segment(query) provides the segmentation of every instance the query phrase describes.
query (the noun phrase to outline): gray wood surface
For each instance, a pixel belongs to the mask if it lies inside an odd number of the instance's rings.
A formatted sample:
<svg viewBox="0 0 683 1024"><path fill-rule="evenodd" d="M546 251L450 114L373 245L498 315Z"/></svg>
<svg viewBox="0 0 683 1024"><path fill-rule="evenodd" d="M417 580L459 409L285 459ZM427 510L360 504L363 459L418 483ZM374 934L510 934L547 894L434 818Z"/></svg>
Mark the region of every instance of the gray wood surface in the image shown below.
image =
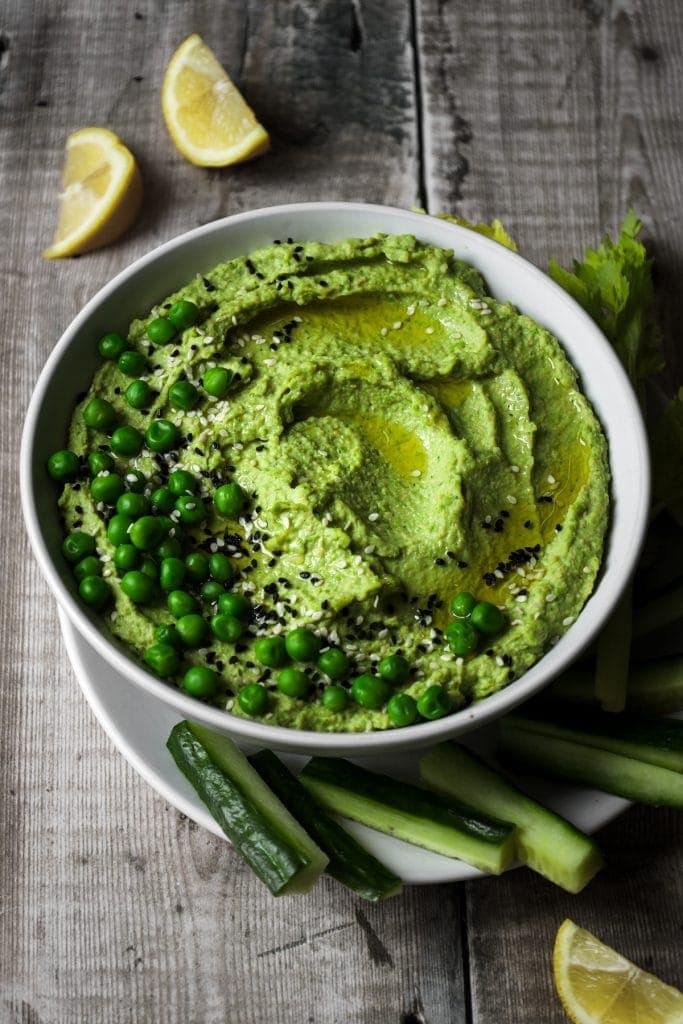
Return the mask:
<svg viewBox="0 0 683 1024"><path fill-rule="evenodd" d="M477 4L439 0L298 0L294 2L141 0L135 5L70 0L10 1L0 13L0 263L3 279L0 426L3 487L0 736L0 1023L55 1024L314 1022L318 1024L511 1024L565 1020L551 987L550 952L555 929L568 914L668 981L681 986L681 815L634 808L601 835L611 867L579 897L567 896L526 872L457 886L413 889L383 907L367 907L327 880L308 898L277 902L268 897L228 846L199 829L156 797L114 750L80 697L62 646L54 605L29 552L19 515L17 453L23 412L35 379L54 342L85 301L121 267L178 232L228 213L290 200L358 199L457 212L473 220L500 216L529 258L544 266L551 254L567 261L604 230L613 230L631 202L644 217L657 261L665 321L678 338L682 315L683 101L683 17L678 0L482 0ZM271 155L230 171L208 171L188 166L168 140L159 107L159 88L165 61L191 30L209 40L274 135ZM141 219L124 241L82 259L45 263L38 254L51 237L64 139L71 130L90 124L106 125L119 133L139 157L148 193Z"/></svg>

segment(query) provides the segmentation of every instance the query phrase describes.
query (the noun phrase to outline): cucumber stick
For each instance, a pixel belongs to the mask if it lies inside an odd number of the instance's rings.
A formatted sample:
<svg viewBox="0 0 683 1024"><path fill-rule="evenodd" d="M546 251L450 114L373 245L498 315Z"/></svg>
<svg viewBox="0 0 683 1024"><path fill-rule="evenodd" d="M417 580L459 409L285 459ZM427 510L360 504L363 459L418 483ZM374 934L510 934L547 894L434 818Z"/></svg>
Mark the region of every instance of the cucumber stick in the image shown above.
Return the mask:
<svg viewBox="0 0 683 1024"><path fill-rule="evenodd" d="M232 740L196 724L184 721L174 727L166 744L178 766L188 779L225 833L253 870L274 895L309 891L327 866L327 858L302 827L271 791Z"/></svg>
<svg viewBox="0 0 683 1024"><path fill-rule="evenodd" d="M565 819L533 800L470 752L455 743L442 743L420 760L420 776L432 789L459 800L467 801L479 812L512 822L516 827L515 840L519 860L551 881L572 893L580 892L604 864L597 844Z"/></svg>
<svg viewBox="0 0 683 1024"><path fill-rule="evenodd" d="M502 763L511 768L575 783L618 795L631 800L658 805L683 806L683 774L612 752L521 728L518 724L505 718L501 720L497 756Z"/></svg>
<svg viewBox="0 0 683 1024"><path fill-rule="evenodd" d="M628 711L640 710L656 714L665 714L683 711L683 657L678 656L632 666L629 673L626 697L626 706ZM578 670L570 670L553 683L547 692L551 696L559 699L591 703L595 698L595 689L593 677L589 673Z"/></svg>
<svg viewBox="0 0 683 1024"><path fill-rule="evenodd" d="M314 757L308 763L299 777L301 781L326 810L336 813L413 844L452 857L461 859L483 870L498 874L511 865L515 855L514 828L511 824L478 814L469 807L452 799L359 767L346 760Z"/></svg>
<svg viewBox="0 0 683 1024"><path fill-rule="evenodd" d="M509 715L505 721L512 722L522 729L608 751L678 772L683 772L683 721L658 717L639 715L601 713L597 709L587 713L570 703L555 702L527 705L522 712Z"/></svg>
<svg viewBox="0 0 683 1024"><path fill-rule="evenodd" d="M365 899L377 901L402 892L402 880L392 873L371 854L335 820L329 817L309 792L277 757L270 750L262 750L249 759L266 783L292 814L303 826L329 858L327 873Z"/></svg>

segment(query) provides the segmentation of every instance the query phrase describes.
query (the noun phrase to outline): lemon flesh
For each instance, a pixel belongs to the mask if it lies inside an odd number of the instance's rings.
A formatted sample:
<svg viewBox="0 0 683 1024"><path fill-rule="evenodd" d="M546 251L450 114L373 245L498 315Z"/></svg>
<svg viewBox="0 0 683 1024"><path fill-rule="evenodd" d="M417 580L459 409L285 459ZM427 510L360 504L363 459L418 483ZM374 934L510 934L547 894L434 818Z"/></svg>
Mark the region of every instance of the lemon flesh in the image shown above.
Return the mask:
<svg viewBox="0 0 683 1024"><path fill-rule="evenodd" d="M251 159L267 151L270 146L269 136L212 52L197 34L193 34L181 44L172 57L166 70L162 87L162 108L169 132L178 150L191 162L200 166L215 167L226 166Z"/></svg>
<svg viewBox="0 0 683 1024"><path fill-rule="evenodd" d="M562 924L557 934L553 954L553 971L556 988L568 1015L575 1024L683 1024L683 993L643 970L600 941L590 933L567 919Z"/></svg>
<svg viewBox="0 0 683 1024"><path fill-rule="evenodd" d="M60 200L59 221L52 244L43 252L43 256L50 259L75 255L94 250L118 239L131 225L138 215L142 201L142 183L135 159L116 134L106 129L94 127L73 132L67 139Z"/></svg>

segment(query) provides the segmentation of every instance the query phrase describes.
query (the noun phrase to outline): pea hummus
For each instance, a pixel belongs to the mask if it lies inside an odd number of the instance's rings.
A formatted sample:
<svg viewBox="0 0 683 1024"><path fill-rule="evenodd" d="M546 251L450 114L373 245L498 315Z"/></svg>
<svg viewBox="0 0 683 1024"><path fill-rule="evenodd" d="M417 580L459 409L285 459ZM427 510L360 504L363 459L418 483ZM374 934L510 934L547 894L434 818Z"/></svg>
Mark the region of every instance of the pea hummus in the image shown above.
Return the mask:
<svg viewBox="0 0 683 1024"><path fill-rule="evenodd" d="M111 403L119 422L145 431L156 416L177 425L179 437L172 450L162 454L144 446L137 455L117 459L117 473L142 472L146 496L165 483L171 471L182 467L197 478L207 514L202 523L182 528L183 549L224 553L236 569L229 589L248 598L252 613L235 644L212 637L183 653L183 666L208 665L220 676L218 703L243 716L238 694L248 684L263 683L269 694L263 721L301 729L362 732L391 726L385 707L371 709L349 699L342 711L325 705L320 693L331 681L313 664L303 665L312 688L305 698L289 696L277 686L277 671L254 657L255 640L307 626L326 647L340 648L350 660L347 678L335 681L343 687L398 652L410 666L409 678L395 688L417 698L429 687L440 685L455 709L497 692L532 666L572 624L593 588L600 566L608 517L609 478L606 439L559 342L539 324L490 296L479 273L444 250L420 244L413 236L380 236L328 244L282 240L199 276L129 327L127 344L146 358L142 378L153 391L145 409L133 409L124 396L131 379L112 360L103 363L72 420L68 447L79 455L109 448L107 436L84 424L83 407L94 395ZM147 603L133 602L122 589L106 527L115 510L92 496L87 480L67 482L59 499L66 527L92 534L113 599L102 613L110 630L140 656L155 642L155 627L172 621L163 592ZM465 657L454 652L446 637L452 596L463 591L501 608L506 626ZM198 306L197 321L165 344L151 345L146 328L181 298ZM248 497L237 518L225 518L212 502L216 487L234 480ZM210 368L231 370L232 384L223 398L207 394L202 385ZM195 384L200 399L190 410L174 407L168 393L178 380ZM216 611L208 602L201 609L207 619Z"/></svg>

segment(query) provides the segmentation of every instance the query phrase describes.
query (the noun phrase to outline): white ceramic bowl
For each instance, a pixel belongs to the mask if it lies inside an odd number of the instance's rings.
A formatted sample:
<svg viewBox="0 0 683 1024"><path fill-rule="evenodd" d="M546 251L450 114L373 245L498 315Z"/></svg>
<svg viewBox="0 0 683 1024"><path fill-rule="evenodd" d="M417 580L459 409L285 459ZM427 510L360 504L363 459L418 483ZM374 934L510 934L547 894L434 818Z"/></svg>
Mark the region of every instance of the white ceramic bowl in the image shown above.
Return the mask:
<svg viewBox="0 0 683 1024"><path fill-rule="evenodd" d="M198 228L164 244L119 274L85 306L58 342L41 373L27 413L21 450L21 489L23 510L30 541L43 573L61 608L84 638L125 677L183 715L230 734L244 742L294 752L360 756L431 744L483 724L524 701L558 675L595 636L617 601L632 572L643 538L649 503L649 469L647 441L637 402L618 358L591 318L558 286L534 266L493 241L442 220L387 207L340 203L311 203L268 208L233 216ZM101 619L78 602L71 572L61 556L62 529L56 507L56 489L44 468L49 454L64 441L77 396L87 388L100 361L95 342L106 330L124 330L129 321L200 272L208 271L222 260L241 255L282 237L329 242L343 238L368 236L376 232L411 233L424 242L451 249L482 272L494 298L512 301L519 309L550 329L562 342L603 425L609 441L612 478L612 518L603 570L591 599L558 644L517 681L495 695L440 720L383 732L356 734L299 731L243 719L200 702L154 677L127 653L126 647L106 632Z"/></svg>

